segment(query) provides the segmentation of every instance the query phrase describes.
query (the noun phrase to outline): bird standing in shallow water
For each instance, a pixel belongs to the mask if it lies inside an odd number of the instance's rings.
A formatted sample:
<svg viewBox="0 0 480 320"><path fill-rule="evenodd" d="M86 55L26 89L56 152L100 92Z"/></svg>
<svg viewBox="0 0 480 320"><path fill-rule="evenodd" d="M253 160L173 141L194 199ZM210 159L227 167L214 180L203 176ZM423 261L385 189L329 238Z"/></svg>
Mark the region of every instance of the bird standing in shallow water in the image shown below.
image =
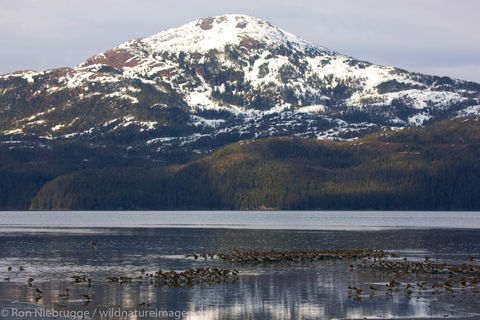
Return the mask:
<svg viewBox="0 0 480 320"><path fill-rule="evenodd" d="M84 300L83 305L87 306L88 305L89 305L91 301L91 297L87 294L82 294L80 295Z"/></svg>
<svg viewBox="0 0 480 320"><path fill-rule="evenodd" d="M43 292L37 287L35 291L35 298L36 302L37 302L43 298Z"/></svg>
<svg viewBox="0 0 480 320"><path fill-rule="evenodd" d="M69 288L66 288L64 291L64 293L60 293L58 296L62 298L68 298L70 294L69 293Z"/></svg>
<svg viewBox="0 0 480 320"><path fill-rule="evenodd" d="M90 245L91 246L96 250L94 251L98 251L98 249L97 244L93 241L92 241L89 243Z"/></svg>

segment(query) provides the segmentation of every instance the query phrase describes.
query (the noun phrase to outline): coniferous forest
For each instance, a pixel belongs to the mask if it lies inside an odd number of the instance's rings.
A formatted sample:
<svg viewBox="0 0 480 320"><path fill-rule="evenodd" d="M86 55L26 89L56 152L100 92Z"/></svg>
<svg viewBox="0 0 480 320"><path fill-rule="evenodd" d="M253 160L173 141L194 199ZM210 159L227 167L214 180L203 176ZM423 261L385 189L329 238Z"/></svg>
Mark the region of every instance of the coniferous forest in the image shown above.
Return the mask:
<svg viewBox="0 0 480 320"><path fill-rule="evenodd" d="M135 209L179 210L184 209L276 209L305 210L309 209L390 210L479 210L480 204L480 117L470 117L438 122L427 127L373 133L357 140L340 142L280 137L242 141L222 147L209 154L193 159L167 163L159 163L135 157L128 159L115 154L115 150L90 155L87 147L65 145L51 150L36 151L29 149L13 152L2 149L0 203L1 209L70 209L74 210ZM89 161L88 165L81 161L87 154Z"/></svg>

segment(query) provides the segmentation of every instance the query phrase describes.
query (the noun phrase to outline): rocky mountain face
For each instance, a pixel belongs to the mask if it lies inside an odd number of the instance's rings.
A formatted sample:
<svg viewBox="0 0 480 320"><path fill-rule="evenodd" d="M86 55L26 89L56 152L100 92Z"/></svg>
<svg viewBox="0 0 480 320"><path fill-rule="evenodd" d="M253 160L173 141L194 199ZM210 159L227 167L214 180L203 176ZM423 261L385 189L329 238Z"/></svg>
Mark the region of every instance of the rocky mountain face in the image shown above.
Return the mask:
<svg viewBox="0 0 480 320"><path fill-rule="evenodd" d="M173 152L196 154L206 153L227 143L245 139L275 136L284 136L339 140L352 139L383 128L421 126L443 119L480 113L480 84L448 78L412 73L392 67L384 67L343 55L312 43L282 30L264 21L246 15L226 15L196 20L178 28L166 30L147 38L131 40L85 61L75 68L60 68L41 72L23 71L0 76L0 140L10 148L29 147L48 147L53 144L74 141L86 141L99 150L112 141L123 156L135 151L155 158Z"/></svg>

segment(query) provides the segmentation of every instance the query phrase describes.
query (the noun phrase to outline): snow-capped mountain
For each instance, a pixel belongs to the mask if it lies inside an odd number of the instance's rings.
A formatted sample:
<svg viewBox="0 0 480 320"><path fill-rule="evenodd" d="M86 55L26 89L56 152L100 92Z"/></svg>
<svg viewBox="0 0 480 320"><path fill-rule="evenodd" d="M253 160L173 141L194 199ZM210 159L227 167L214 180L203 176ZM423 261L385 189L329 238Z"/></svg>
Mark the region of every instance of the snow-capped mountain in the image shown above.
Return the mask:
<svg viewBox="0 0 480 320"><path fill-rule="evenodd" d="M202 153L226 143L243 139L271 136L292 136L333 139L351 139L383 127L419 126L442 119L480 113L480 84L447 78L412 73L392 67L384 67L343 55L286 32L264 21L245 15L225 15L195 20L179 28L166 30L150 37L132 40L86 60L75 68L60 68L41 72L23 71L0 76L0 132L3 136L2 140L97 138L125 136L126 149L145 148L158 152L181 148Z"/></svg>

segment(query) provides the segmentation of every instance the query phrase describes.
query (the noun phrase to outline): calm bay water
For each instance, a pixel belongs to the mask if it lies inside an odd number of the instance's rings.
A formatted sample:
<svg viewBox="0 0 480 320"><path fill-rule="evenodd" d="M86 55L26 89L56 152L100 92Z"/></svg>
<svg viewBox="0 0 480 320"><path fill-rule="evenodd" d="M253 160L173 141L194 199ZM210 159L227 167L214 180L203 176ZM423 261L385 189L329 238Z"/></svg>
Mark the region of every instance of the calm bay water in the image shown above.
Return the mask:
<svg viewBox="0 0 480 320"><path fill-rule="evenodd" d="M30 227L45 231L49 228L88 228L105 227L109 228L126 227L130 228L141 227L153 228L172 227L195 228L229 228L252 229L281 229L285 230L294 229L323 230L377 230L391 228L480 228L480 212L444 212L400 211L396 212L388 211L266 211L252 211L248 212L232 211L180 211L176 212L132 211L117 212L113 211L88 211L66 212L62 211L46 212L4 212L0 213L0 231L6 231L13 228L20 227L22 231Z"/></svg>
<svg viewBox="0 0 480 320"><path fill-rule="evenodd" d="M438 256L439 261L450 263L467 263L470 256L480 256L480 213L474 212L219 212L0 212L0 298L4 305L16 300L62 310L93 311L98 308L121 308L129 311L144 308L142 304L152 304L146 309L181 311L189 311L182 319L322 319L409 318L480 317L475 311L469 311L461 306L480 302L480 294L473 291L465 295L454 295L444 299L428 296L408 297L398 293L391 299L381 296L358 301L349 298L348 285L362 286L389 281L391 275L360 271L351 271L347 262L324 261L311 263L251 265L199 259L186 258L185 254L195 252L222 252L234 250L350 249L359 248L381 249L396 253L411 260L421 261L425 255ZM142 267L152 274L159 269L179 271L198 267L237 268L240 272L239 280L235 283L187 288L158 287L138 282L125 285L107 283L106 277L123 275L138 276ZM84 284L74 284L70 276L84 274L93 279L91 289ZM67 287L72 296L67 300L58 297ZM79 297L82 293L93 297L88 305ZM38 286L43 292L42 298L37 301L35 291ZM29 277L36 279L32 288L25 284ZM89 245L90 240L98 243L98 252ZM143 317L123 317L127 319L139 319ZM20 273L19 266L23 266L26 270ZM8 276L10 281L1 281Z"/></svg>

